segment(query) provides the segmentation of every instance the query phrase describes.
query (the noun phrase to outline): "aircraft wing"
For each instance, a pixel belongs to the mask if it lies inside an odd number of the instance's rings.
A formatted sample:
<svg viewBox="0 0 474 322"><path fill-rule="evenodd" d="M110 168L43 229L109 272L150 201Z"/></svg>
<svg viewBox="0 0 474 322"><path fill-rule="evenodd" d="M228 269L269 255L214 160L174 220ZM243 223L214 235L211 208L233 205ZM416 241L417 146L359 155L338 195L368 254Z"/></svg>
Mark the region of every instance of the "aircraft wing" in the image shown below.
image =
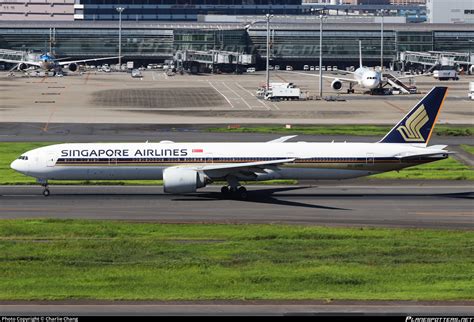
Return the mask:
<svg viewBox="0 0 474 322"><path fill-rule="evenodd" d="M21 60L17 60L3 59L0 58L0 62L12 63L16 64L20 64L25 63L23 64L39 67L41 67L41 63L39 62L34 62Z"/></svg>
<svg viewBox="0 0 474 322"><path fill-rule="evenodd" d="M90 61L94 61L107 60L119 58L119 56L115 56L113 57L96 58L90 59L81 60L67 61L58 61L57 64L59 64L61 66L70 64L75 63L81 63Z"/></svg>
<svg viewBox="0 0 474 322"><path fill-rule="evenodd" d="M225 176L232 175L239 176L239 174L246 175L254 175L257 173L263 173L267 169L273 169L277 166L292 162L296 159L292 158L290 159L283 159L270 161L248 162L232 164L217 164L192 167L192 169L203 171L211 177L218 178L227 177Z"/></svg>
<svg viewBox="0 0 474 322"><path fill-rule="evenodd" d="M416 77L428 76L432 76L434 74L430 73L426 73L426 74L408 75L404 76L399 76L391 75L397 79L406 79Z"/></svg>
<svg viewBox="0 0 474 322"><path fill-rule="evenodd" d="M335 80L336 79L345 82L349 82L354 84L358 84L358 81L352 78L347 78L331 76L326 76L324 75L321 77ZM319 74L311 74L296 72L290 72L292 73L304 75L308 76L319 77Z"/></svg>

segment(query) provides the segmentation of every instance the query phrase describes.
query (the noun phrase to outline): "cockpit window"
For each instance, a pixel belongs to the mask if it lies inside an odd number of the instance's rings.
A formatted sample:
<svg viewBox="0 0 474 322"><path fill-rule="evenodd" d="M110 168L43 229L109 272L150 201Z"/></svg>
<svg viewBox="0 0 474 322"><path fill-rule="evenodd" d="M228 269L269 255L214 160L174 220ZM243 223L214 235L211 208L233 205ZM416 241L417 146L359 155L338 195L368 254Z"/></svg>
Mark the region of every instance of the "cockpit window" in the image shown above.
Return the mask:
<svg viewBox="0 0 474 322"><path fill-rule="evenodd" d="M17 159L24 160L28 160L28 157L26 156L21 156Z"/></svg>

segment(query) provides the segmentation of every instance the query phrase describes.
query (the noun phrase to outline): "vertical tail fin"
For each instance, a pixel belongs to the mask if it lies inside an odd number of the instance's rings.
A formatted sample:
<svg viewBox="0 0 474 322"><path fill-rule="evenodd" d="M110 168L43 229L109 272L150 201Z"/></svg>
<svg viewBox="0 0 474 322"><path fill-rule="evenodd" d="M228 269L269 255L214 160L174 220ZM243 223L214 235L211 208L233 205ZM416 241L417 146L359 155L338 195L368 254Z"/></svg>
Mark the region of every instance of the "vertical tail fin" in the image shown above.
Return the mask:
<svg viewBox="0 0 474 322"><path fill-rule="evenodd" d="M412 109L379 143L391 143L428 144L440 111L447 95L448 87L434 87L428 94L415 105Z"/></svg>
<svg viewBox="0 0 474 322"><path fill-rule="evenodd" d="M362 68L363 67L362 58L362 43L361 45L362 41L360 39L359 42L359 58L360 66L358 67Z"/></svg>

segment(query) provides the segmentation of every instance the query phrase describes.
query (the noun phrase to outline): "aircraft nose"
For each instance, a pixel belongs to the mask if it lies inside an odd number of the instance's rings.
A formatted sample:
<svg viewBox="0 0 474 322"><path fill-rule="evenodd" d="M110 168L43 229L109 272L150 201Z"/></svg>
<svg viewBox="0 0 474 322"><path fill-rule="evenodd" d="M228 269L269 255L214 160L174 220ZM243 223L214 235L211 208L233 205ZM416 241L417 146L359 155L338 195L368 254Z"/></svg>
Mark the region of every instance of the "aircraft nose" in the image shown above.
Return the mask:
<svg viewBox="0 0 474 322"><path fill-rule="evenodd" d="M20 171L19 168L19 162L18 160L14 160L10 165L10 168L16 171Z"/></svg>
<svg viewBox="0 0 474 322"><path fill-rule="evenodd" d="M10 165L11 169L12 169L18 172L23 173L27 171L26 166L24 163L24 160L23 162L20 160L14 160Z"/></svg>

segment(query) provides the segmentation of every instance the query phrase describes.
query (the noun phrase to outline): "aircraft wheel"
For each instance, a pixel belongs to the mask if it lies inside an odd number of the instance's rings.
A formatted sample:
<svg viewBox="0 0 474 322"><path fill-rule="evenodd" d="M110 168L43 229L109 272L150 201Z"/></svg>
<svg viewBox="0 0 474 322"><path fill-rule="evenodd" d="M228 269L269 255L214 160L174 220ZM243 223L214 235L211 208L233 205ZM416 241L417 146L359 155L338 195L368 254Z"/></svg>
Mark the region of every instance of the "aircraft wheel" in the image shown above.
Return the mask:
<svg viewBox="0 0 474 322"><path fill-rule="evenodd" d="M221 193L225 195L229 195L231 191L230 190L228 186L223 186L221 189Z"/></svg>
<svg viewBox="0 0 474 322"><path fill-rule="evenodd" d="M43 195L44 197L48 197L50 194L50 193L49 189L44 189L43 191Z"/></svg>
<svg viewBox="0 0 474 322"><path fill-rule="evenodd" d="M247 189L245 187L241 186L242 187L239 187L237 191L240 198L243 199L247 199L248 195Z"/></svg>

